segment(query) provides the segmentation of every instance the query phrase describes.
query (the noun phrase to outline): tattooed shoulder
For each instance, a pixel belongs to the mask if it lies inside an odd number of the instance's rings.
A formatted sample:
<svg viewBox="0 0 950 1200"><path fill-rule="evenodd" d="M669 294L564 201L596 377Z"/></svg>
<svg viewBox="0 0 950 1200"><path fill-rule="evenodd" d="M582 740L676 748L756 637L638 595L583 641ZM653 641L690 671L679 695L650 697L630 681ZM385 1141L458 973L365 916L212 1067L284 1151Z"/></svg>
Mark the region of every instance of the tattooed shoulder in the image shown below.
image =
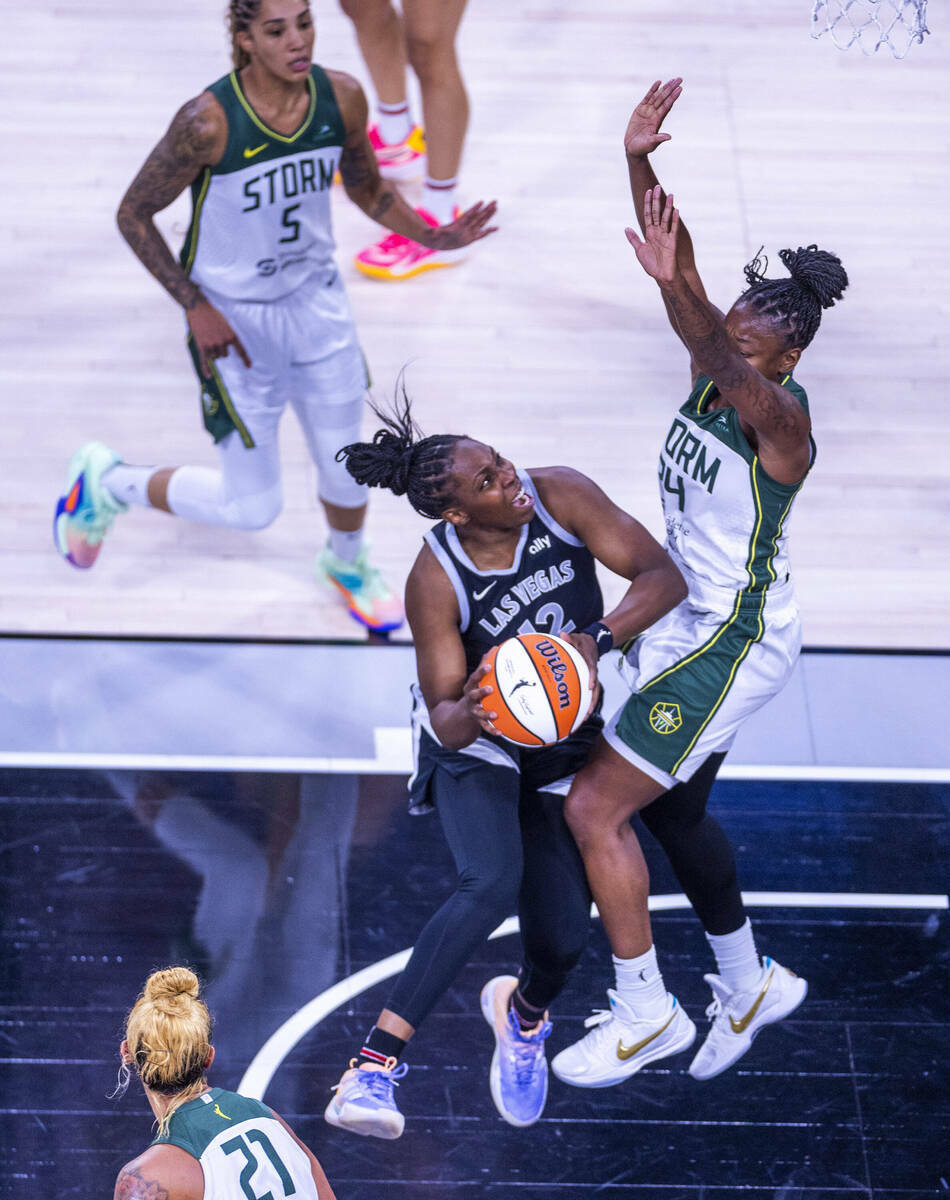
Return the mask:
<svg viewBox="0 0 950 1200"><path fill-rule="evenodd" d="M226 133L226 117L218 101L208 93L203 93L185 104L174 117L164 140L178 162L205 166L210 161Z"/></svg>
<svg viewBox="0 0 950 1200"><path fill-rule="evenodd" d="M137 1167L131 1165L121 1170L116 1183L114 1195L114 1200L168 1200L169 1191L156 1181L145 1178Z"/></svg>

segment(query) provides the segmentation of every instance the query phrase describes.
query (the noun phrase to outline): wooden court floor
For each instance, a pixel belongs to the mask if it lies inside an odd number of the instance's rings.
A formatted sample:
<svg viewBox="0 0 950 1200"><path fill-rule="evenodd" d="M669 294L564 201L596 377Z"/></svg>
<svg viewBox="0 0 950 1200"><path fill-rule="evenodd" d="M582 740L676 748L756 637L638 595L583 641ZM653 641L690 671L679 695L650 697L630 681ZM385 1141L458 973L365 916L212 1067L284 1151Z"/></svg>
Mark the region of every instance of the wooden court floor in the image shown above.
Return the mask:
<svg viewBox="0 0 950 1200"><path fill-rule="evenodd" d="M950 26L942 6L931 5L932 36L897 63L885 51L870 59L809 38L809 1L600 0L596 3L472 1L458 41L473 111L463 170L463 199L498 198L500 231L462 266L397 286L358 278L350 258L374 236L374 226L340 194L333 201L339 256L379 396L387 396L403 365L425 430L466 432L492 442L525 467L563 461L586 471L657 533L661 529L654 463L671 412L685 397L687 370L652 284L641 275L621 231L632 220L620 140L630 109L653 77L683 75L687 88L668 126L674 140L655 159L694 236L709 294L725 308L742 287L741 267L762 244L778 267L777 249L814 242L840 253L852 279L845 303L829 312L798 373L812 400L820 459L793 515L792 557L811 645L950 647L945 431L950 240L947 228ZM179 104L229 68L222 3L99 0L81 5L41 0L8 13L0 53L0 124L6 143L0 236L5 285L0 292L0 388L5 436L0 444L0 631L311 637L362 636L311 578L312 556L324 538L313 473L292 415L283 424L286 508L272 528L255 534L192 526L139 510L119 521L94 572L73 572L51 550L51 514L69 456L81 441L101 437L132 463L214 463L213 448L200 428L196 386L183 350L181 316L122 243L113 211L127 183ZM370 523L376 558L395 582L403 581L426 523L385 494L373 500ZM317 60L367 79L349 23L333 2L317 0ZM160 221L176 245L185 227L187 206L179 202Z"/></svg>

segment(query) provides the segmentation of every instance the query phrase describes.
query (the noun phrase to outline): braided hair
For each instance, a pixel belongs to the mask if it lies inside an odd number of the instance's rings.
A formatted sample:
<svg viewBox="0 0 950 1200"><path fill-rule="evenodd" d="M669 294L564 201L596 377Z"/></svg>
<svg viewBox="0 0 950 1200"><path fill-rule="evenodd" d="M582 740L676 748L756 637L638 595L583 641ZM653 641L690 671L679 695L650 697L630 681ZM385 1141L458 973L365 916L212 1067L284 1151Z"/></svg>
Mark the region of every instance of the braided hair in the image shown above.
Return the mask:
<svg viewBox="0 0 950 1200"><path fill-rule="evenodd" d="M336 455L337 461L344 461L347 470L357 483L386 488L398 496L405 495L417 513L431 519L440 519L442 513L454 500L451 482L453 457L457 443L468 439L467 435L435 435L423 437L411 414L411 403L400 378L392 414L371 403L372 409L384 424L368 443L354 443L342 448Z"/></svg>
<svg viewBox="0 0 950 1200"><path fill-rule="evenodd" d="M821 320L821 311L841 299L848 282L848 276L838 256L811 245L796 250L782 249L778 255L792 278L770 280L765 278L768 262L761 249L743 270L748 286L736 303L744 303L782 329L786 337L785 349L807 347L815 336Z"/></svg>
<svg viewBox="0 0 950 1200"><path fill-rule="evenodd" d="M230 0L227 16L227 20L232 46L232 62L235 70L240 70L250 63L250 57L238 44L236 35L247 30L258 14L263 0Z"/></svg>

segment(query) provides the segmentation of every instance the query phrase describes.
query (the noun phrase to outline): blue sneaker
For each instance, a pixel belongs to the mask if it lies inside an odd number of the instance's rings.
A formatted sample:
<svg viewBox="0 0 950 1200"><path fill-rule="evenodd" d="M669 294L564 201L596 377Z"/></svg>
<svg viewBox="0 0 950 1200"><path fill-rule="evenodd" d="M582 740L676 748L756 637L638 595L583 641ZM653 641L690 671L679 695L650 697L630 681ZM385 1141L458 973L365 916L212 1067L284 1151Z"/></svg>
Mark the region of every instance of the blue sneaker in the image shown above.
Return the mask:
<svg viewBox="0 0 950 1200"><path fill-rule="evenodd" d="M490 1070L490 1087L492 1098L499 1113L506 1122L517 1127L530 1126L541 1117L546 1101L548 1084L548 1069L544 1043L553 1028L549 1020L542 1020L532 1031L523 1031L515 1013L508 1009L508 1003L517 982L513 976L500 976L488 981L481 993L481 1006L484 1017L493 1030L496 1042Z"/></svg>
<svg viewBox="0 0 950 1200"><path fill-rule="evenodd" d="M102 475L121 460L101 442L90 442L79 448L70 461L65 491L58 501L54 516L54 537L57 548L65 560L78 568L90 568L98 556L102 542L117 514L126 511L128 505L115 499L101 483Z"/></svg>
<svg viewBox="0 0 950 1200"><path fill-rule="evenodd" d="M397 1138L403 1133L405 1120L395 1104L393 1089L408 1071L408 1064L396 1065L396 1059L390 1058L386 1066L364 1063L357 1066L356 1059L351 1060L351 1066L334 1087L334 1094L324 1111L325 1120L334 1127L342 1128L363 1136L373 1136L390 1140Z"/></svg>

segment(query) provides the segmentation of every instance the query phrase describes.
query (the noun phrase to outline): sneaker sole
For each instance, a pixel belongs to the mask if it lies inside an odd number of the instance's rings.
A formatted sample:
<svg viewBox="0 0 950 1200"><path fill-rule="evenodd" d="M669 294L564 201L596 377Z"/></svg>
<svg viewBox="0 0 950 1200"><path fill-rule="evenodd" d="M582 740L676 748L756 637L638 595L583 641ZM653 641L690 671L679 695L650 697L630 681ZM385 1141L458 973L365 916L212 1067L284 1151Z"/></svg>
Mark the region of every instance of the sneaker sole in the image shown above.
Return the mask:
<svg viewBox="0 0 950 1200"><path fill-rule="evenodd" d="M377 633L387 633L399 628L404 624L404 617L396 621L384 622L376 622L356 607L352 599L352 594L330 574L324 572L323 579L337 590L346 602L348 612L351 617L366 628Z"/></svg>
<svg viewBox="0 0 950 1200"><path fill-rule="evenodd" d="M783 1020L798 1008L807 996L808 988L807 981L803 980L804 986L801 996L792 1003L788 1007L764 1020L751 1032L748 1044L738 1054L709 1074L697 1074L690 1068L689 1073L692 1078L703 1082L717 1077L729 1069L750 1050L755 1039L761 1031L770 1025Z"/></svg>
<svg viewBox="0 0 950 1200"><path fill-rule="evenodd" d="M336 1128L342 1129L360 1136L371 1136L386 1140L394 1140L400 1137L403 1132L405 1123L404 1118L399 1122L394 1122L388 1127L381 1125L379 1121L367 1120L363 1122L351 1119L347 1120L342 1119L332 1101L323 1114L327 1123Z"/></svg>
<svg viewBox="0 0 950 1200"><path fill-rule="evenodd" d="M407 280L426 272L460 265L465 259L460 259L453 261L429 262L421 263L407 271L394 274L389 268L372 266L355 259L354 264L360 272L368 277L388 282L398 282Z"/></svg>
<svg viewBox="0 0 950 1200"><path fill-rule="evenodd" d="M494 1019L493 991L486 985L482 990L480 999L482 1014L492 1030L495 1041L495 1047L490 1066L490 1090L493 1102L499 1114L506 1123L519 1128L528 1128L540 1119L547 1099L547 1087L537 1116L529 1120L522 1120L505 1110L501 1097L501 1090L499 1052L499 1041Z"/></svg>
<svg viewBox="0 0 950 1200"><path fill-rule="evenodd" d="M394 166L385 166L378 163L381 177L389 181L402 182L411 182L424 178L426 163L424 155L421 160L416 160L410 163Z"/></svg>
<svg viewBox="0 0 950 1200"><path fill-rule="evenodd" d="M575 1087L594 1089L614 1086L627 1080L651 1062L680 1053L692 1045L696 1036L696 1026L688 1017L689 1030L674 1044L656 1048L635 1059L628 1060L635 1065L625 1067L622 1072L596 1080L588 1078L580 1079L573 1078L558 1071L556 1057L551 1064L551 1069L559 1080Z"/></svg>

